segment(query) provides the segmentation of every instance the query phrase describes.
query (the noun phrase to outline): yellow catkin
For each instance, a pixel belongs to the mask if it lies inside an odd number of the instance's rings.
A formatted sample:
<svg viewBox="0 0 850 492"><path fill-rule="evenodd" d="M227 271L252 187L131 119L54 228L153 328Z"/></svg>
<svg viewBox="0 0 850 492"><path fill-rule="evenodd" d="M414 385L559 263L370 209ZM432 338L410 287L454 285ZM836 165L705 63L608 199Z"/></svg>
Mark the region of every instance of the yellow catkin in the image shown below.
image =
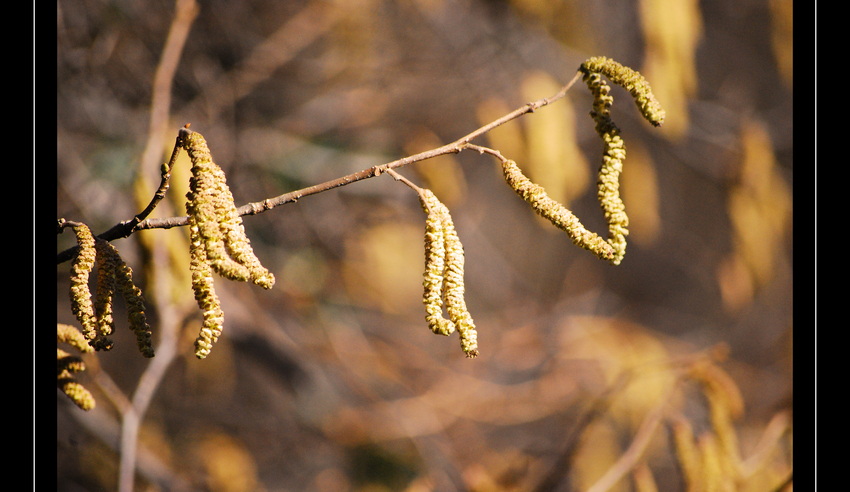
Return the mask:
<svg viewBox="0 0 850 492"><path fill-rule="evenodd" d="M57 323L57 343L65 343L75 348L79 351L85 353L89 353L93 352L93 349L80 331L75 327L67 324Z"/></svg>
<svg viewBox="0 0 850 492"><path fill-rule="evenodd" d="M442 223L445 247L444 299L449 316L459 332L462 351L471 359L479 355L476 328L465 302L464 269L465 258L463 248L453 224L449 211L441 202L435 200L435 204Z"/></svg>
<svg viewBox="0 0 850 492"><path fill-rule="evenodd" d="M97 284L95 302L95 309L97 316L97 323L100 334L104 336L109 335L113 332L114 324L112 305L112 301L115 289L115 276L116 260L113 248L106 247L109 243L102 240L96 241L97 261Z"/></svg>
<svg viewBox="0 0 850 492"><path fill-rule="evenodd" d="M113 298L116 287L115 273L117 261L121 261L117 251L107 241L96 239L97 263L97 284L95 302L95 308L97 319L98 335L90 344L97 350L111 350L113 343L108 337L114 330L113 305Z"/></svg>
<svg viewBox="0 0 850 492"><path fill-rule="evenodd" d="M60 349L57 349L57 387L64 393L80 408L87 411L95 407L95 401L91 393L75 380L71 374L85 370L85 364L78 358ZM67 329L62 328L60 334L60 339L67 337L72 341L77 340L77 336L71 334ZM90 347L87 351L91 351Z"/></svg>
<svg viewBox="0 0 850 492"><path fill-rule="evenodd" d="M188 214L193 217L210 266L218 274L231 280L250 281L266 289L270 289L275 283L274 275L264 268L253 252L243 226L241 218L238 214L223 171L213 161L205 140L199 133L181 128L181 139L183 147L187 150L193 165L187 207Z"/></svg>
<svg viewBox="0 0 850 492"><path fill-rule="evenodd" d="M453 322L443 317L443 278L445 271L445 239L441 217L437 211L436 198L430 190L423 190L423 196L419 197L424 211L427 213L425 238L425 254L426 260L423 284L424 288L423 301L426 307L426 319L430 328L435 334L450 335L456 330Z"/></svg>
<svg viewBox="0 0 850 492"><path fill-rule="evenodd" d="M85 363L78 357L74 356L63 350L57 348L57 372L59 378L70 378L72 373L80 372L85 370Z"/></svg>
<svg viewBox="0 0 850 492"><path fill-rule="evenodd" d="M626 242L625 238L628 234L628 218L625 212L625 208L619 194L619 177L622 172L626 153L624 143L619 134L620 130L610 118L610 108L613 103L613 98L609 95L610 88L597 73L588 73L584 78L594 98L593 108L590 114L596 123L595 128L604 144L602 164L598 174L598 199L602 208L609 229L608 242L613 248L615 253L610 263L617 265L621 262L625 254Z"/></svg>
<svg viewBox="0 0 850 492"><path fill-rule="evenodd" d="M215 292L211 268L206 258L206 251L202 244L196 227L190 215L190 268L195 299L203 314L203 321L201 330L195 342L195 356L201 360L208 356L213 345L221 334L224 320L224 315L221 309L220 302Z"/></svg>
<svg viewBox="0 0 850 492"><path fill-rule="evenodd" d="M592 252L601 259L612 261L615 257L615 252L612 246L601 237L585 228L574 214L561 204L548 196L543 188L528 179L513 160L507 160L502 163L505 180L509 186L522 198L531 205L534 211L551 222L557 227L567 233L573 243Z"/></svg>
<svg viewBox="0 0 850 492"><path fill-rule="evenodd" d="M64 393L82 410L88 411L94 408L96 404L93 396L86 388L76 381L69 379L58 379L58 388Z"/></svg>
<svg viewBox="0 0 850 492"><path fill-rule="evenodd" d="M82 224L73 228L77 239L79 250L71 265L70 290L71 309L82 327L82 332L87 340L93 340L97 334L96 328L97 324L89 283L89 278L95 263L96 257L95 240L88 226Z"/></svg>
<svg viewBox="0 0 850 492"><path fill-rule="evenodd" d="M195 355L200 359L207 357L222 331L224 319L219 300L214 291L213 272L227 279L239 281L249 281L266 289L273 288L275 277L263 266L255 255L246 234L224 174L220 167L214 163L205 139L198 133L183 127L180 131L181 146L188 152L192 165L192 174L186 207L189 216L190 246L192 285L196 300L203 313L203 324L195 345Z"/></svg>
<svg viewBox="0 0 850 492"><path fill-rule="evenodd" d="M639 73L605 57L591 57L578 68L594 97L593 109L590 113L596 124L596 131L604 142L603 161L599 172L598 187L598 198L609 227L608 242L614 250L614 255L609 261L616 266L624 257L629 224L624 205L619 194L619 178L625 157L625 147L618 128L610 118L610 108L614 100L609 94L610 88L601 76L605 77L629 91L643 117L654 126L661 126L665 118L665 111L661 108L644 77Z"/></svg>
<svg viewBox="0 0 850 492"><path fill-rule="evenodd" d="M125 301L127 307L129 324L130 328L136 336L137 340L137 346L143 356L150 358L154 357L155 353L152 346L151 331L146 319L144 300L141 290L133 283L132 273L132 269L117 255L117 251L113 251L116 258L115 273L116 287L121 293ZM112 248L111 244L107 247Z"/></svg>

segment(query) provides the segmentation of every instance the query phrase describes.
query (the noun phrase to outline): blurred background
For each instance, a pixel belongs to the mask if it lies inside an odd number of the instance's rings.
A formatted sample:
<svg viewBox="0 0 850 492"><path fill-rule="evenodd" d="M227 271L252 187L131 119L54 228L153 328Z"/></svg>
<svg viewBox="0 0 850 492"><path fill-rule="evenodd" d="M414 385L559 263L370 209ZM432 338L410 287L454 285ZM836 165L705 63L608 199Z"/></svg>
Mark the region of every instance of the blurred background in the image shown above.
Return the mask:
<svg viewBox="0 0 850 492"><path fill-rule="evenodd" d="M424 216L415 193L386 175L310 197L243 220L256 254L278 279L273 290L216 279L225 314L225 331L205 361L193 357L201 317L190 287L186 228L144 231L114 242L145 295L158 358L144 360L119 313L113 351L82 356L88 369L76 377L97 399L97 408L85 413L57 391L57 491L127 489L128 435L135 436L135 490L269 491L504 490L690 490L682 435L690 436L706 478L719 469L732 490L777 490L790 474L792 369L792 0L624 0L588 3L556 0L148 1L58 0L57 5L57 217L86 222L97 234L143 210L159 182L159 167L171 154L178 129L187 123L204 136L239 205L269 198L448 143L532 100L554 95L589 56L607 56L644 74L668 115L663 128L653 128L641 118L627 92L614 86L612 115L628 148L620 189L631 222L626 259L615 268L572 244L566 235L538 217L503 181L497 160L468 151L400 168L401 175L432 191L449 207L466 253L466 302L478 328L479 358L465 359L456 337L434 336L426 325L422 294ZM603 149L588 113L593 98L580 82L565 99L498 128L473 142L498 149L576 214L588 229L607 235L594 184ZM155 217L183 216L190 164L183 152ZM58 322L77 325L68 302L69 262L57 265ZM131 402L142 411L137 429L126 423ZM58 235L57 252L74 245L73 233ZM623 470L622 479L598 485L612 471Z"/></svg>

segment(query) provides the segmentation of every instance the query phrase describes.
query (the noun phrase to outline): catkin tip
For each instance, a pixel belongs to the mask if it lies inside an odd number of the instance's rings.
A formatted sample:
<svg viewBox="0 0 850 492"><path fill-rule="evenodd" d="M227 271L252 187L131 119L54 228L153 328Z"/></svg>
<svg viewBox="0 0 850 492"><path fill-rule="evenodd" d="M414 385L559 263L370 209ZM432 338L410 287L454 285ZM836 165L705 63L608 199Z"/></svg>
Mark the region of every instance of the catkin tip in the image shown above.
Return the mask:
<svg viewBox="0 0 850 492"><path fill-rule="evenodd" d="M603 57L592 57L582 63L579 69L583 74L586 80L593 74L601 74L630 92L639 110L646 120L657 127L662 125L666 116L666 112L661 107L651 90L650 85L640 73L622 65L616 61Z"/></svg>

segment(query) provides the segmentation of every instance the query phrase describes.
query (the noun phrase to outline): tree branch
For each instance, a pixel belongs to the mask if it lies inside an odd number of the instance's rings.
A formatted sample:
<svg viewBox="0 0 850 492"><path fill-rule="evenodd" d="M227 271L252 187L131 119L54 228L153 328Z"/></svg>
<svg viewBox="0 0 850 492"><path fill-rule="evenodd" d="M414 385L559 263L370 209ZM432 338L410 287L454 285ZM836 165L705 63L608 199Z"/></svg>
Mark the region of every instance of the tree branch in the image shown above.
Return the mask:
<svg viewBox="0 0 850 492"><path fill-rule="evenodd" d="M456 154L465 149L474 149L480 152L487 152L484 147L472 146L468 143L478 137L503 124L555 102L564 97L569 89L581 78L581 72L577 72L573 79L552 96L527 103L521 107L477 129L463 137L449 144L390 162L382 165L369 168L322 183L260 201L246 204L236 209L239 216L254 215L265 212L283 204L295 202L304 197L327 191L380 175L387 171L447 154ZM139 230L162 229L186 226L188 222L188 216L150 219L146 218L160 200L159 193L163 196L167 187L167 178L163 174L163 183L149 206L134 218L117 224L97 237L108 241L128 237ZM73 247L59 253L57 257L57 265L73 258L78 247ZM169 173L178 152L179 137L168 169Z"/></svg>

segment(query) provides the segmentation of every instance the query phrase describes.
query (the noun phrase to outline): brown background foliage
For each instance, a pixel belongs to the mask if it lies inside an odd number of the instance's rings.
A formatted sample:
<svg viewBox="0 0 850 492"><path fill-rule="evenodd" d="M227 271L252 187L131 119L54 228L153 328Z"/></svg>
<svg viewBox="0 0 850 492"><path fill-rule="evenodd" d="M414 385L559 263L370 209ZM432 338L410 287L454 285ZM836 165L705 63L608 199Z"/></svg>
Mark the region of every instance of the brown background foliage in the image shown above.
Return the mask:
<svg viewBox="0 0 850 492"><path fill-rule="evenodd" d="M723 365L740 389L746 407L736 426L746 455L775 412L791 409L791 267L792 105L790 0L624 0L608 2L513 0L203 1L173 78L170 122L159 136L161 151L145 164L153 80L174 12L173 1L60 1L58 5L58 217L89 223L96 234L138 212L147 202L179 128L187 122L204 135L240 206L450 142L524 103L556 93L588 56L606 55L645 74L668 116L660 131L642 121L627 93L614 87L614 116L628 148L621 189L632 224L625 261L615 268L572 245L566 235L536 218L501 180L495 160L468 152L403 168L400 173L435 192L450 208L466 253L467 303L479 329L480 358L465 359L456 341L429 333L421 304L424 220L415 193L386 176L314 196L244 220L257 255L279 280L272 291L217 280L226 318L224 334L206 361L195 360L191 349L200 319L190 290L185 229L146 231L115 242L145 293L156 344L162 305L178 313L179 354L160 384L141 427L137 490L452 490L530 490L549 472L582 411L625 369L639 376L588 432L593 435L567 474L563 490L585 489L621 455L645 415L666 397L672 375L646 367L725 344L730 356ZM590 95L578 84L565 100L491 132L481 143L499 149L573 210L590 230L605 230L594 187L601 147L589 117ZM115 383L114 394L131 395L148 362L136 352L132 336L118 315L115 350L84 358L91 369L78 377L95 395L99 407L85 415L58 393L58 490L115 490L118 413L105 392L104 381ZM682 490L675 460L662 433L646 453L659 490ZM189 169L184 155L157 217L182 214ZM698 393L680 391L672 405L699 429L707 424ZM68 263L56 268L59 322L75 324L68 305ZM59 251L72 245L72 234L59 235Z"/></svg>

